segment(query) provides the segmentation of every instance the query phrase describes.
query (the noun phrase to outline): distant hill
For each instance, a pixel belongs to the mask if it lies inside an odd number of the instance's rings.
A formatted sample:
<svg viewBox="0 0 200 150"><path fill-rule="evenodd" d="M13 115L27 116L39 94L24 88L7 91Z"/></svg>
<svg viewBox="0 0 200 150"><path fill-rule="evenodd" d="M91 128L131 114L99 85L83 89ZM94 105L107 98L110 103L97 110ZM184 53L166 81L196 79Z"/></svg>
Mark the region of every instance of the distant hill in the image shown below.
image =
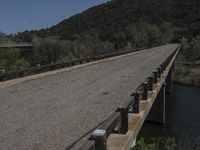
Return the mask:
<svg viewBox="0 0 200 150"><path fill-rule="evenodd" d="M21 40L30 42L35 34L40 37L53 36L57 35L62 39L71 39L73 35L77 34L80 35L87 31L92 29L98 32L100 37L103 37L103 40L108 40L105 34L116 32L123 31L126 26L132 23L142 22L146 22L156 24L160 24L164 22L171 22L174 26L182 29L181 32L186 35L190 37L200 34L200 0L113 0L104 4L93 7L81 13L71 17L50 28L36 31L27 31L20 33L15 37Z"/></svg>
<svg viewBox="0 0 200 150"><path fill-rule="evenodd" d="M114 26L119 28L130 23L141 21L147 22L160 23L164 21L173 23L177 25L188 24L198 21L200 21L200 2L197 0L140 0L114 0L108 3L94 7L80 14L74 16L68 19L63 21L57 25L51 28L50 32L51 31L56 33L57 32L65 30L71 30L71 32L86 30L92 28L103 29L101 28L107 27Z"/></svg>
<svg viewBox="0 0 200 150"><path fill-rule="evenodd" d="M199 64L200 56L200 0L113 0L104 4L93 7L81 13L64 20L56 25L46 29L31 31L26 31L10 37L15 41L32 42L34 46L32 58L27 62L33 66L37 64L48 64L52 62L63 62L70 61L82 58L120 51L126 51L149 46L155 46L168 43L169 42L181 42L182 46L180 61L175 73L176 81L184 83L196 84L200 83L199 67L198 65L195 71L193 64ZM13 68L13 66L18 67L15 65L11 65L4 55L0 61L0 68L7 69ZM0 34L0 39L7 39L4 34ZM26 61L20 61L21 63L27 65ZM192 64L191 66L185 66L185 64ZM8 56L10 55L10 51L8 50Z"/></svg>

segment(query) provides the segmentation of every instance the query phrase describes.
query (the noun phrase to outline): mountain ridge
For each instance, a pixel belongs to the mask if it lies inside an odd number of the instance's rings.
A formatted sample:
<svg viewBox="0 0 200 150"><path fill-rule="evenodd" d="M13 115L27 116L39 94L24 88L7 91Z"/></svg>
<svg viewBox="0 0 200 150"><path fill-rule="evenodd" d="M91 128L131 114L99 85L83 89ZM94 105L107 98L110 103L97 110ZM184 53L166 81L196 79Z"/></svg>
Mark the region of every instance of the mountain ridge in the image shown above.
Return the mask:
<svg viewBox="0 0 200 150"><path fill-rule="evenodd" d="M169 22L178 27L185 28L185 27L189 28L190 24L198 22L199 25L200 21L200 2L197 0L142 0L144 1L136 0L113 0L106 3L95 6L88 9L67 19L65 19L56 25L46 29L37 30L33 31L27 31L20 33L14 36L21 40L30 41L33 39L33 35L36 35L40 37L53 36L60 36L60 38L65 40L70 38L75 34L79 35L88 30L94 29L99 32L109 32L109 30L118 31L124 30L125 26L129 24L140 22L146 22L154 24L160 24L164 22Z"/></svg>

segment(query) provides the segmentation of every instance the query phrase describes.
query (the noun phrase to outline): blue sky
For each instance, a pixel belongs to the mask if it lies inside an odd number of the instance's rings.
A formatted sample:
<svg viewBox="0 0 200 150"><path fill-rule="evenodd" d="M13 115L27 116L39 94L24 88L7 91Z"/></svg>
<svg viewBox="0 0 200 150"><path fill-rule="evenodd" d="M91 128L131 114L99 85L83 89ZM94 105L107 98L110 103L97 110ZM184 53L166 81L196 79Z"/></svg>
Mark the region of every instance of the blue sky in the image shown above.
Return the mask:
<svg viewBox="0 0 200 150"><path fill-rule="evenodd" d="M75 14L83 11L91 7L92 6L100 4L105 2L109 0L0 0L0 31L1 31L8 34L20 32L25 30L38 29L49 27L58 23L64 19L65 19Z"/></svg>

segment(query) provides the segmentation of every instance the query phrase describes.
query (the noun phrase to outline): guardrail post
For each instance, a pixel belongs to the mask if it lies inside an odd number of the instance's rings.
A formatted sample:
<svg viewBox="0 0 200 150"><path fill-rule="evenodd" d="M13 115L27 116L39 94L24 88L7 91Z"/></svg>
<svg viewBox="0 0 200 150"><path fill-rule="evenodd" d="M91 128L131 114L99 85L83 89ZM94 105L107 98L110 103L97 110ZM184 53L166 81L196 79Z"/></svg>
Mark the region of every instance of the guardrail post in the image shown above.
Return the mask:
<svg viewBox="0 0 200 150"><path fill-rule="evenodd" d="M148 82L144 82L143 85L143 91L142 96L142 100L147 100L148 98Z"/></svg>
<svg viewBox="0 0 200 150"><path fill-rule="evenodd" d="M22 67L18 67L18 73L17 77L23 77L24 75L24 73L22 69L24 68Z"/></svg>
<svg viewBox="0 0 200 150"><path fill-rule="evenodd" d="M153 72L154 80L155 85L158 81L158 72L156 71Z"/></svg>
<svg viewBox="0 0 200 150"><path fill-rule="evenodd" d="M173 72L175 68L175 61L174 61L171 68L172 70Z"/></svg>
<svg viewBox="0 0 200 150"><path fill-rule="evenodd" d="M120 112L121 116L120 129L119 129L121 134L126 134L128 130L128 109L127 108L119 107L117 111Z"/></svg>
<svg viewBox="0 0 200 150"><path fill-rule="evenodd" d="M148 77L148 89L149 91L153 91L153 76L149 76L151 77Z"/></svg>
<svg viewBox="0 0 200 150"><path fill-rule="evenodd" d="M162 75L164 72L163 64L161 64L160 66L161 72Z"/></svg>
<svg viewBox="0 0 200 150"><path fill-rule="evenodd" d="M157 68L158 72L158 77L160 80L161 76L161 67L159 67Z"/></svg>
<svg viewBox="0 0 200 150"><path fill-rule="evenodd" d="M161 65L163 65L163 70L167 69L166 68L166 63L165 62Z"/></svg>
<svg viewBox="0 0 200 150"><path fill-rule="evenodd" d="M135 92L134 95L134 102L132 108L132 112L135 113L139 113L140 111L140 106L139 108L140 100L140 93L139 92Z"/></svg>
<svg viewBox="0 0 200 150"><path fill-rule="evenodd" d="M93 131L91 138L91 140L94 140L95 142L95 150L107 150L106 137L106 131L105 130L97 129Z"/></svg>
<svg viewBox="0 0 200 150"><path fill-rule="evenodd" d="M89 62L89 57L86 57L86 61Z"/></svg>
<svg viewBox="0 0 200 150"><path fill-rule="evenodd" d="M82 57L79 61L80 64L83 64L83 60Z"/></svg>
<svg viewBox="0 0 200 150"><path fill-rule="evenodd" d="M73 65L74 67L75 63L72 59L71 64L72 67Z"/></svg>

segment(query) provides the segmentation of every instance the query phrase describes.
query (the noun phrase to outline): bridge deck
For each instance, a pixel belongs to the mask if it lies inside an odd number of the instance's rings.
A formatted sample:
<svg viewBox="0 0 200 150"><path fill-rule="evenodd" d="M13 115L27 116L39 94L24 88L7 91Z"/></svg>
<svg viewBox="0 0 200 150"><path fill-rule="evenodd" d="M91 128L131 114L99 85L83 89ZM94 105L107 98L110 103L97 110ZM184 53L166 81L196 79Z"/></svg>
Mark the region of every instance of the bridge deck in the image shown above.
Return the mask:
<svg viewBox="0 0 200 150"><path fill-rule="evenodd" d="M58 149L65 149L82 136L107 118L116 110L118 106L122 105L125 101L129 101L132 93L137 86L154 71L154 69L176 49L179 46L175 44L168 44L168 45L150 49L143 51L118 57L117 59L109 59L103 62L78 68L73 70L41 78L2 88L0 82L0 149L15 149L19 150L34 149L47 149L51 150Z"/></svg>

